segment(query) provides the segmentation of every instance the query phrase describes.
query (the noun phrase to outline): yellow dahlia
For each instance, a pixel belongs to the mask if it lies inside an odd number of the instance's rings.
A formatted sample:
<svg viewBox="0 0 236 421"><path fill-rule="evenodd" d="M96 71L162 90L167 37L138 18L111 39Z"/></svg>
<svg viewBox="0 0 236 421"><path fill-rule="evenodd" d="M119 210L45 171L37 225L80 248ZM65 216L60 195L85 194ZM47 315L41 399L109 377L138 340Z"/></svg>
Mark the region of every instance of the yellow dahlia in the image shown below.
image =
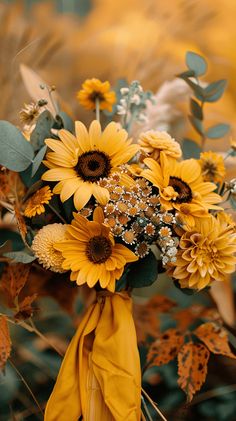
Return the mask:
<svg viewBox="0 0 236 421"><path fill-rule="evenodd" d="M216 204L222 200L220 196L214 193L216 186L212 183L203 181L201 173L201 168L196 159L190 159L180 162L170 157L168 158L162 151L160 154L160 164L151 158L147 158L143 161L149 168L142 171L142 176L151 182L154 186L158 187L160 196L160 202L165 210L176 209L180 218L189 226L194 226L194 217L207 217L209 209L220 209Z"/></svg>
<svg viewBox="0 0 236 421"><path fill-rule="evenodd" d="M101 288L106 288L111 291L115 291L115 282L121 278L126 263L133 262L138 260L137 256L125 246L121 244L115 243L110 227L104 224L104 216L101 208L96 208L93 215L93 221L89 221L79 214L74 214L74 219L71 225L67 225L67 239L63 241L54 243L55 249L61 252L64 258L62 266L65 270L71 269L71 280L76 281L78 285L86 284L91 288L99 281Z"/></svg>
<svg viewBox="0 0 236 421"><path fill-rule="evenodd" d="M201 166L203 179L204 181L208 181L218 183L216 182L221 182L224 177L226 173L223 157L216 153L211 151L206 151L208 152L203 152L200 154L200 158L199 162Z"/></svg>
<svg viewBox="0 0 236 421"><path fill-rule="evenodd" d="M173 278L178 280L182 288L193 288L199 290L209 285L215 280L222 281L226 280L228 274L233 272L235 269L236 258L234 254L236 251L236 235L234 226L230 225L222 224L220 220L211 215L209 218L201 218L196 220L196 224L194 228L184 233L180 240L178 253L176 262L170 264L169 273Z"/></svg>
<svg viewBox="0 0 236 421"><path fill-rule="evenodd" d="M47 225L40 229L34 238L32 245L32 249L39 262L45 269L49 269L54 272L62 273L66 271L62 268L63 258L62 253L54 248L54 243L57 241L61 241L66 238L66 225L57 223Z"/></svg>
<svg viewBox="0 0 236 421"><path fill-rule="evenodd" d="M35 215L39 215L45 212L45 207L44 205L49 203L53 194L51 191L49 186L45 186L39 190L35 193L27 200L25 209L24 214L26 217L31 218L35 216Z"/></svg>
<svg viewBox="0 0 236 421"><path fill-rule="evenodd" d="M73 196L76 209L80 210L87 204L93 194L100 205L105 205L109 199L109 194L108 190L100 185L101 180L108 177L114 173L121 172L120 166L126 163L134 156L138 149L137 145L131 145L131 139L128 139L128 134L124 129L120 129L118 124L114 122L109 123L102 133L99 121L95 120L91 124L88 132L82 122L75 122L75 128L76 136L72 135L68 130L59 130L58 134L61 140L47 139L45 142L53 152L48 152L44 164L50 169L43 174L42 179L49 181L60 181L54 188L53 192L59 194L62 202ZM121 173L121 183L126 183L127 179L133 181L126 175Z"/></svg>
<svg viewBox="0 0 236 421"><path fill-rule="evenodd" d="M179 143L174 140L167 132L161 131L155 131L151 130L141 134L138 142L140 145L140 149L144 156L148 156L154 160L158 161L160 157L160 152L163 151L167 155L176 159L180 158L182 156L182 152Z"/></svg>
<svg viewBox="0 0 236 421"><path fill-rule="evenodd" d="M111 112L113 104L115 104L116 100L116 96L115 92L110 90L110 84L108 81L102 82L99 79L94 78L88 79L83 83L82 88L77 94L77 97L80 103L84 108L94 110L96 107L96 100L99 99L99 108L102 110L106 110Z"/></svg>

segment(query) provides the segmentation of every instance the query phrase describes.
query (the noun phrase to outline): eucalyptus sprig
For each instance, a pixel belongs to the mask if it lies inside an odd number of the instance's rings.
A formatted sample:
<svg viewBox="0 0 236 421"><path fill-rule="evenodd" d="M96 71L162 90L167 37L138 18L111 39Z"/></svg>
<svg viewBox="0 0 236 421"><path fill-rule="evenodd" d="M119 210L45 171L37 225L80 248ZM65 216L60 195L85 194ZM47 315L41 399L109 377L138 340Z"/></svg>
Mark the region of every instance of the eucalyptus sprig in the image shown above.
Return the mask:
<svg viewBox="0 0 236 421"><path fill-rule="evenodd" d="M207 63L205 59L197 53L191 52L187 52L186 57L186 64L188 69L176 76L182 79L188 84L192 91L192 96L190 100L190 109L189 120L192 126L200 137L200 147L193 139L184 139L183 144L183 149L185 158L192 157L199 158L200 153L203 149L207 138L212 139L217 139L223 137L228 132L230 128L229 124L222 123L206 128L204 124L204 107L205 103L212 103L217 101L222 97L228 82L224 79L218 80L214 82L208 83L200 81L198 77L206 75L207 69Z"/></svg>

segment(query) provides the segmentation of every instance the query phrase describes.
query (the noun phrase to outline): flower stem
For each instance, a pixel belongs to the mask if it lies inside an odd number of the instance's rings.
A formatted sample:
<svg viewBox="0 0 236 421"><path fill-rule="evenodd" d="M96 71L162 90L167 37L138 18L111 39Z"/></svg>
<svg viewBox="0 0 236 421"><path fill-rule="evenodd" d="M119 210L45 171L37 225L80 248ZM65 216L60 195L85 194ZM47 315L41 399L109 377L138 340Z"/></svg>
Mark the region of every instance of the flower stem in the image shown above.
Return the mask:
<svg viewBox="0 0 236 421"><path fill-rule="evenodd" d="M96 109L95 107L96 113L96 121L97 119L100 123L100 109L99 98L97 97L95 101L95 105Z"/></svg>
<svg viewBox="0 0 236 421"><path fill-rule="evenodd" d="M151 398L143 388L141 389L143 394L147 399L159 415L163 421L167 421L167 420L160 410L159 410L157 406Z"/></svg>

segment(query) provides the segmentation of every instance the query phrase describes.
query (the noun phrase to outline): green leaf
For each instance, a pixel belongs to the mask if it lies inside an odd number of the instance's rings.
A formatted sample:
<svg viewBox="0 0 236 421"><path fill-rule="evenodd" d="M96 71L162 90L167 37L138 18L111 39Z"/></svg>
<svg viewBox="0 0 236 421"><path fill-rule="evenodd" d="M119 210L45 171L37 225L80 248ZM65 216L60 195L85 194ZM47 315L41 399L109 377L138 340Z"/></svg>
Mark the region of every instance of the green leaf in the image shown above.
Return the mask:
<svg viewBox="0 0 236 421"><path fill-rule="evenodd" d="M152 285L156 281L158 274L158 266L156 258L151 251L146 257L134 263L130 264L128 273L127 274L127 280L130 287L135 288L139 288Z"/></svg>
<svg viewBox="0 0 236 421"><path fill-rule="evenodd" d="M198 54L193 52L187 52L186 57L186 64L189 69L190 70L194 71L196 77L197 76L203 75L206 73L207 69L207 64L204 58Z"/></svg>
<svg viewBox="0 0 236 421"><path fill-rule="evenodd" d="M41 179L42 174L46 171L46 168L42 163L36 173L32 178L32 165L29 167L24 171L20 173L20 176L25 186L29 188L30 187L34 184Z"/></svg>
<svg viewBox="0 0 236 421"><path fill-rule="evenodd" d="M41 180L39 180L36 182L28 189L26 194L23 199L24 202L34 193L42 187L43 187L43 181Z"/></svg>
<svg viewBox="0 0 236 421"><path fill-rule="evenodd" d="M18 172L24 171L31 164L34 155L32 146L25 138L22 134L15 126L8 122L2 120L0 123L0 164L6 167L11 170Z"/></svg>
<svg viewBox="0 0 236 421"><path fill-rule="evenodd" d="M39 150L44 146L44 142L46 138L51 138L52 136L51 130L55 122L55 121L51 113L47 110L46 110L42 113L41 113L37 121L36 126L31 135L30 140L31 143L35 151Z"/></svg>
<svg viewBox="0 0 236 421"><path fill-rule="evenodd" d="M211 139L215 139L223 137L229 130L230 129L230 125L226 124L218 124L214 126L213 126L208 129L207 129L206 133L205 133L207 137Z"/></svg>
<svg viewBox="0 0 236 421"><path fill-rule="evenodd" d="M202 109L198 102L192 98L191 97L190 104L191 111L194 117L200 120L203 120L203 114Z"/></svg>
<svg viewBox="0 0 236 421"><path fill-rule="evenodd" d="M204 94L205 96L204 90L200 85L194 82L190 79L187 78L183 78L188 85L190 86L194 93L197 99L201 100L199 101L204 101L205 99Z"/></svg>
<svg viewBox="0 0 236 421"><path fill-rule="evenodd" d="M71 119L69 115L62 111L61 110L58 114L58 115L61 119L63 124L64 129L65 129L71 132L73 134L75 129L73 120Z"/></svg>
<svg viewBox="0 0 236 421"><path fill-rule="evenodd" d="M186 79L190 77L194 77L195 76L195 72L192 70L188 70L186 71L181 73L175 76L183 79Z"/></svg>
<svg viewBox="0 0 236 421"><path fill-rule="evenodd" d="M25 264L30 263L36 259L36 255L35 257L34 255L29 253L28 249L24 248L26 249L20 251L10 252L4 253L4 256L9 258L13 260L15 262L23 263Z"/></svg>
<svg viewBox="0 0 236 421"><path fill-rule="evenodd" d="M190 115L189 118L190 121L192 125L199 134L202 135L204 131L203 128L202 121L197 118L194 118L196 117Z"/></svg>
<svg viewBox="0 0 236 421"><path fill-rule="evenodd" d="M42 147L35 157L32 164L32 170L31 177L33 177L36 173L45 155L47 149L47 145L46 145Z"/></svg>
<svg viewBox="0 0 236 421"><path fill-rule="evenodd" d="M205 101L208 102L214 102L220 99L222 96L224 92L227 85L227 80L223 79L218 81L217 81L210 84L205 88L204 89L204 93Z"/></svg>
<svg viewBox="0 0 236 421"><path fill-rule="evenodd" d="M184 159L195 158L195 159L199 159L201 151L201 147L195 142L192 140L187 138L183 140L182 147Z"/></svg>

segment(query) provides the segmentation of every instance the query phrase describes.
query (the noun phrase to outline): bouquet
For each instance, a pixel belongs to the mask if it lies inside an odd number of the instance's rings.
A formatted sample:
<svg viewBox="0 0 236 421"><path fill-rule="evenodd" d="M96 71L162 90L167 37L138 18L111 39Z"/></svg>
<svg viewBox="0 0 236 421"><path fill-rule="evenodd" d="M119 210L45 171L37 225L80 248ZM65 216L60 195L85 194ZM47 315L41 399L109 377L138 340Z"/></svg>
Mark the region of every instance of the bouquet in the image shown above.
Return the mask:
<svg viewBox="0 0 236 421"><path fill-rule="evenodd" d="M190 122L200 137L199 142L184 138L181 144L165 131L156 130L147 119L151 109L157 106L154 93L144 90L137 80L131 83L119 82L113 91L108 81L103 82L95 78L85 80L77 95L79 102L85 109L94 111L94 120L87 126L77 119L74 123L68 114L61 110L55 88L41 82L33 96L34 102L25 106L20 113L22 125L20 129L5 121L0 121L0 163L5 177L14 177L17 193L9 198L1 185L3 213L14 213L23 244L20 250L4 250L6 243L2 244L3 284L15 320L24 325L33 312L32 304L36 298L35 294L19 302L19 294L25 283L16 271L20 268L27 274L33 264L37 264L63 278L63 282L72 282L80 288L91 289L94 295L67 350L45 412L45 420L131 420L150 419L148 405L166 419L141 385L141 371L136 332L132 312L132 289L151 286L157 279L159 273L165 272L179 290L188 294L210 288L216 282L225 282L235 268L236 236L235 224L224 203L230 203L233 207L236 188L235 179L225 183L225 167L223 157L211 151L204 151L205 140L223 136L229 131L228 125L220 124L204 129L204 103L217 101L225 90L225 80L205 85L198 80L206 71L206 61L200 56L189 51L186 58L188 69L178 76L192 89ZM149 345L145 369L167 363L178 355L179 369L179 384L190 400L205 380L210 351L235 358L229 346L226 331L221 323L205 312L206 322L187 333L175 328L170 328ZM4 334L2 367L10 354L7 325L10 315L1 315L1 323ZM167 300L148 303L146 310L172 311L173 304ZM27 79L38 79L28 67L22 65L22 74L27 86ZM5 274L7 265L11 268L12 280L10 285ZM226 158L234 155L235 146L233 142Z"/></svg>

